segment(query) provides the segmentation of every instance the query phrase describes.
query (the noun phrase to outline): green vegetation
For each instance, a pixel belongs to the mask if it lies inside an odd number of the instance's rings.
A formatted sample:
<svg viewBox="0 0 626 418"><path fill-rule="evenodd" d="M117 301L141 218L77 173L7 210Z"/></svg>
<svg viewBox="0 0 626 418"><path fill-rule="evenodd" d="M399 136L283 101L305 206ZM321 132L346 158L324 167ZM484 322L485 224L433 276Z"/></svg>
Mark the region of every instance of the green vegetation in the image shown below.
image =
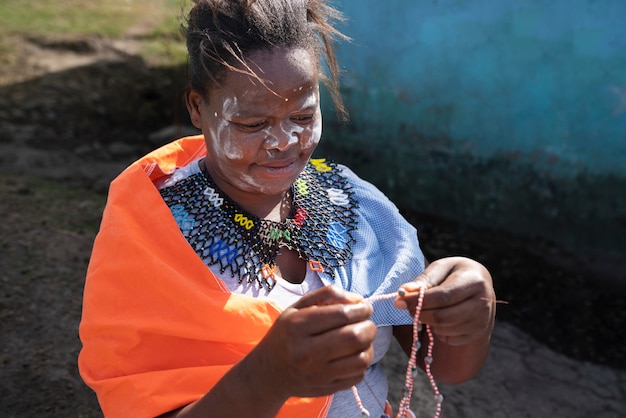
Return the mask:
<svg viewBox="0 0 626 418"><path fill-rule="evenodd" d="M52 37L57 36L100 36L110 38L119 38L131 35L145 42L145 57L179 62L184 58L184 49L180 32L180 17L189 4L189 0L108 0L103 2L90 0L1 0L0 5L0 59L10 51L10 43L8 39L12 36Z"/></svg>

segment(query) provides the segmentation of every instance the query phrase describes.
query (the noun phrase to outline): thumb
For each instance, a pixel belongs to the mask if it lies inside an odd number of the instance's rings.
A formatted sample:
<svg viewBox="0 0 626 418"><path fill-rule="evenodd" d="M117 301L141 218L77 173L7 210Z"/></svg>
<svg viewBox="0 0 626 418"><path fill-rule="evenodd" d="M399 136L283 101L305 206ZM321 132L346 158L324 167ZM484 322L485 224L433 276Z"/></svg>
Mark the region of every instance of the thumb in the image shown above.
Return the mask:
<svg viewBox="0 0 626 418"><path fill-rule="evenodd" d="M424 286L426 289L440 285L451 273L454 270L455 264L451 259L440 259L432 262L419 274L415 280L402 286L407 292L412 292L417 291Z"/></svg>
<svg viewBox="0 0 626 418"><path fill-rule="evenodd" d="M401 286L402 293L394 302L395 306L400 309L408 309L407 297L415 297L415 292L419 292L422 288L426 290L439 285L446 280L446 279L455 268L455 263L448 258L434 261L431 263L411 282L406 283Z"/></svg>

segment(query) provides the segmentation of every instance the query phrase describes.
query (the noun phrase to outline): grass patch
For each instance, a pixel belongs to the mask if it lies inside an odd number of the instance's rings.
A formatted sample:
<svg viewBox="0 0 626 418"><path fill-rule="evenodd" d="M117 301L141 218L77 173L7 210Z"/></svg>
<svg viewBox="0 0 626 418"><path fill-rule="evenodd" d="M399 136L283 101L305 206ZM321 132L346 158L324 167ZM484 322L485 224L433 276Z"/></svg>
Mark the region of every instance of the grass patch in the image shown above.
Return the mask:
<svg viewBox="0 0 626 418"><path fill-rule="evenodd" d="M186 3L176 0L167 0L170 4L172 11L168 16L165 16L161 23L152 30L144 39L144 47L142 53L148 62L159 64L181 64L186 62L187 58L187 53L184 35L181 28L182 18L186 9L181 8Z"/></svg>
<svg viewBox="0 0 626 418"><path fill-rule="evenodd" d="M20 34L31 35L66 35L70 34L83 35L98 35L110 37L119 37L136 24L144 25L154 28L161 26L166 21L172 23L176 22L175 16L180 15L181 5L181 0L108 0L104 2L95 2L91 0L5 0L0 3L0 35Z"/></svg>
<svg viewBox="0 0 626 418"><path fill-rule="evenodd" d="M130 34L146 41L146 55L150 58L156 57L161 61L174 60L177 64L183 60L184 52L180 30L181 15L189 8L190 0L110 0L99 2L91 0L1 0L0 5L0 61L10 55L10 43L6 40L12 36L44 37L63 36L100 36L114 39Z"/></svg>
<svg viewBox="0 0 626 418"><path fill-rule="evenodd" d="M141 54L144 59L151 65L177 65L185 63L187 59L187 52L186 47L183 41L176 41L168 39L150 39L143 42L144 43Z"/></svg>

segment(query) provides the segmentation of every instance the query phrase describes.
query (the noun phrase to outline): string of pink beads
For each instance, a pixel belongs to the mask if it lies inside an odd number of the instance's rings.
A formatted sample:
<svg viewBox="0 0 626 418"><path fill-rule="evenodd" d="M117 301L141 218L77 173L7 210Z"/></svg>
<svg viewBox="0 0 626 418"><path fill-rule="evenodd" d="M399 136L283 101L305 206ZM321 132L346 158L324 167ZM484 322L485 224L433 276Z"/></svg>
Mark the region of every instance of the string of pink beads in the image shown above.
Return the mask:
<svg viewBox="0 0 626 418"><path fill-rule="evenodd" d="M405 376L405 384L403 396L401 400L396 418L412 418L416 417L410 409L410 402L413 391L414 381L418 371L417 362L417 354L422 346L418 338L422 328L419 318L421 312L426 286L421 286L413 322L413 342ZM434 418L439 418L441 413L443 397L439 390L431 371L431 366L433 359L432 355L434 344L434 336L429 326L426 324L426 331L428 338L427 353L424 359L425 365L425 371L435 395L436 407ZM361 412L362 417L366 418L370 417L369 411L363 405L355 385L352 389L357 405ZM405 292L403 288L396 293L387 294L372 297L368 299L370 302L393 298L397 295L404 296Z"/></svg>

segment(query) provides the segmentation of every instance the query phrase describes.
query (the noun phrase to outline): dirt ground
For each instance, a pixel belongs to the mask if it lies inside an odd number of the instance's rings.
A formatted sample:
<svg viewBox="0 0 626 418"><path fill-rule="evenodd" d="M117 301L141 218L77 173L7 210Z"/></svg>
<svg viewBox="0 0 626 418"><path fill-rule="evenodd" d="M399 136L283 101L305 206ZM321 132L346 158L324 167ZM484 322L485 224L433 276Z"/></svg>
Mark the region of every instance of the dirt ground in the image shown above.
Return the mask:
<svg viewBox="0 0 626 418"><path fill-rule="evenodd" d="M94 394L80 380L75 362L81 345L77 335L85 270L105 199L106 184L123 166L164 139L163 120L169 120L178 84L166 75L179 74L179 69L149 69L133 56L131 50L97 40L85 40L87 48L70 48L75 42L35 44L19 39L28 55L17 57L0 71L0 277L0 339L2 343L0 378L0 415L4 417L101 417ZM419 228L424 251L429 259L456 254L473 257L487 265L493 274L498 298L507 302L499 306L498 321L513 324L552 349L568 357L618 369L626 368L625 338L626 302L623 289L606 275L623 275L623 265L607 266L592 258L569 253L550 242L510 235L505 231L477 229L434 216L406 211L406 216ZM168 109L165 117L159 109ZM396 359L400 366L406 359Z"/></svg>

